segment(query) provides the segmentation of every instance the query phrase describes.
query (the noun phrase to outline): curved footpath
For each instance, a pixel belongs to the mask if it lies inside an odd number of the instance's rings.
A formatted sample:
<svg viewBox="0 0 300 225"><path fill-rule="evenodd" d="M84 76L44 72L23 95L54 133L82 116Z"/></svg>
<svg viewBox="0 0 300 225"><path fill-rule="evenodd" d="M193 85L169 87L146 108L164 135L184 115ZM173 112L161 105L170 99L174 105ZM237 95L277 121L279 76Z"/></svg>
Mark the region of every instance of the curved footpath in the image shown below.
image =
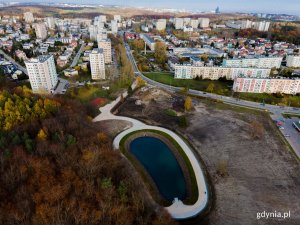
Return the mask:
<svg viewBox="0 0 300 225"><path fill-rule="evenodd" d="M115 149L119 149L119 144L123 137L130 133L135 131L149 129L161 131L171 136L182 148L189 159L193 168L196 178L197 185L198 189L198 197L197 202L193 205L186 205L178 199L174 200L172 205L166 208L166 209L174 219L184 219L193 217L202 212L205 208L208 202L208 189L204 174L200 165L193 152L187 144L175 133L167 129L160 127L147 125L140 121L127 117L116 116L111 113L111 110L120 102L121 98L119 96L116 100L100 108L101 114L96 117L93 121L95 122L109 120L121 120L126 121L131 123L131 127L117 135L113 142L113 146ZM127 95L127 91L123 95L125 98ZM135 86L133 84L133 89Z"/></svg>

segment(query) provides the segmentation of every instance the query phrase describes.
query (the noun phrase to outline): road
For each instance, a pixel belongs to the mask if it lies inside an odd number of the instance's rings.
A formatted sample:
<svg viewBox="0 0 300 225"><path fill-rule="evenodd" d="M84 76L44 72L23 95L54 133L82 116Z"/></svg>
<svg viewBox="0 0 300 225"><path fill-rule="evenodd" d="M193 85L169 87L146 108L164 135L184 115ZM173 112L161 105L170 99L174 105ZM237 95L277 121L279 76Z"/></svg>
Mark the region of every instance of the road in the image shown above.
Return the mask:
<svg viewBox="0 0 300 225"><path fill-rule="evenodd" d="M59 83L55 90L53 94L55 95L56 94L65 94L66 91L68 87L66 86L69 84L68 80L66 80L62 78L58 78L59 82Z"/></svg>
<svg viewBox="0 0 300 225"><path fill-rule="evenodd" d="M73 60L73 61L70 67L72 68L76 66L81 55L81 54L85 47L85 43L83 43L80 48Z"/></svg>
<svg viewBox="0 0 300 225"><path fill-rule="evenodd" d="M287 118L282 121L284 121L282 125L282 127L285 129L280 129L283 135L287 135L286 138L292 146L294 146L300 148L299 141L299 133L293 126L293 122L297 123L299 122L299 118L293 117L289 119L287 119ZM274 118L275 120L276 118L276 114ZM298 152L298 158L299 156L299 150ZM272 117L273 119L273 114Z"/></svg>
<svg viewBox="0 0 300 225"><path fill-rule="evenodd" d="M17 66L19 70L20 70L28 76L28 72L27 72L26 68L25 68L22 66L11 57L4 52L4 51L0 49L0 54L3 54L5 59L9 61L13 64Z"/></svg>
<svg viewBox="0 0 300 225"><path fill-rule="evenodd" d="M284 130L279 130L285 135L290 135L290 137L285 137L285 138L294 150L299 159L300 157L300 134L294 129L289 120L285 120L282 114L285 113L297 114L300 115L300 108L285 107L275 106L277 105L263 104L244 100L240 100L235 98L209 93L204 92L196 90L188 89L188 93L195 96L204 97L222 101L223 102L228 104L240 106L248 108L253 108L262 110L267 111L271 113L271 118L277 121L279 120L284 121ZM157 87L165 89L169 91L177 92L183 89L180 87L176 87L160 83L150 79L142 74L138 69L137 65L131 52L129 45L125 43L126 52L129 59L132 64L134 71L135 75L139 75L148 83Z"/></svg>

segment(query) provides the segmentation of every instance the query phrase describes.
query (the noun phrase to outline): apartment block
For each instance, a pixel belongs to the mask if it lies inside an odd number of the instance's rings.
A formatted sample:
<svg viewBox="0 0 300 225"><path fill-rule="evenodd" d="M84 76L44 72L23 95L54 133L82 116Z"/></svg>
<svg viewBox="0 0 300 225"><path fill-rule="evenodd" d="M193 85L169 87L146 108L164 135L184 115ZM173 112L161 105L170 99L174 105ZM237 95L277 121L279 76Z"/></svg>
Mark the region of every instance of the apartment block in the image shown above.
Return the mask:
<svg viewBox="0 0 300 225"><path fill-rule="evenodd" d="M282 63L283 57L260 57L256 58L251 58L231 59L224 59L223 62L223 66L226 67L246 67L265 68L280 68Z"/></svg>
<svg viewBox="0 0 300 225"><path fill-rule="evenodd" d="M49 29L55 29L55 19L52 17L47 17L46 19L46 23Z"/></svg>
<svg viewBox="0 0 300 225"><path fill-rule="evenodd" d="M183 18L175 18L174 21L174 25L176 30L178 30L183 29L184 25L184 21Z"/></svg>
<svg viewBox="0 0 300 225"><path fill-rule="evenodd" d="M37 23L33 25L33 26L35 30L36 36L38 39L42 39L43 40L47 38L47 29L45 23Z"/></svg>
<svg viewBox="0 0 300 225"><path fill-rule="evenodd" d="M258 30L259 31L265 31L265 32L269 30L270 26L270 22L266 21L260 21L258 22L254 22L254 29Z"/></svg>
<svg viewBox="0 0 300 225"><path fill-rule="evenodd" d="M297 68L300 67L300 55L296 56L297 55L290 55L288 56L287 57L287 67L293 67Z"/></svg>
<svg viewBox="0 0 300 225"><path fill-rule="evenodd" d="M118 24L117 20L112 20L111 23L111 30L113 34L117 34L118 30Z"/></svg>
<svg viewBox="0 0 300 225"><path fill-rule="evenodd" d="M253 22L249 20L245 20L241 21L241 29L247 29L252 28L252 24Z"/></svg>
<svg viewBox="0 0 300 225"><path fill-rule="evenodd" d="M118 23L122 21L121 15L114 15L114 21L115 19Z"/></svg>
<svg viewBox="0 0 300 225"><path fill-rule="evenodd" d="M183 18L183 25L186 26L190 26L191 20L191 18Z"/></svg>
<svg viewBox="0 0 300 225"><path fill-rule="evenodd" d="M158 31L162 31L166 29L166 19L161 19L157 20L155 24L156 28Z"/></svg>
<svg viewBox="0 0 300 225"><path fill-rule="evenodd" d="M266 78L268 79L250 78L245 78L239 77L234 79L233 91L238 92L260 93L277 93L292 94L296 94L300 93L300 79L288 79L278 78L274 79Z"/></svg>
<svg viewBox="0 0 300 225"><path fill-rule="evenodd" d="M200 66L188 64L178 64L176 65L175 66L175 73L174 78L177 79L193 79L197 77L202 77L202 79L218 80L220 78L225 78L229 80L233 80L237 77L249 77L268 78L270 74L271 70L270 69L254 68L242 68L218 67Z"/></svg>
<svg viewBox="0 0 300 225"><path fill-rule="evenodd" d="M103 49L93 49L91 53L89 55L91 71L91 75L93 80L98 80L105 79L105 61Z"/></svg>
<svg viewBox="0 0 300 225"><path fill-rule="evenodd" d="M140 36L145 42L150 49L150 50L154 51L155 49L155 44L156 44L153 38L152 39L149 35L145 34L140 34Z"/></svg>
<svg viewBox="0 0 300 225"><path fill-rule="evenodd" d="M25 12L24 15L24 19L26 23L31 23L35 21L33 20L35 20L33 15L32 12Z"/></svg>
<svg viewBox="0 0 300 225"><path fill-rule="evenodd" d="M199 21L196 19L192 19L190 24L193 29L197 29L199 26Z"/></svg>
<svg viewBox="0 0 300 225"><path fill-rule="evenodd" d="M208 28L210 23L210 22L209 18L198 18L200 28Z"/></svg>
<svg viewBox="0 0 300 225"><path fill-rule="evenodd" d="M96 40L98 41L102 39L107 39L107 30L96 25L90 25L88 31L89 29L90 39L92 40Z"/></svg>
<svg viewBox="0 0 300 225"><path fill-rule="evenodd" d="M94 24L95 26L98 22L102 23L106 23L107 21L107 19L105 15L101 15L94 18Z"/></svg>
<svg viewBox="0 0 300 225"><path fill-rule="evenodd" d="M30 82L32 89L34 93L45 93L45 92L49 93L54 90L56 86L58 81L56 69L54 59L52 55L42 55L37 58L33 58L29 60L25 61L26 69L27 69Z"/></svg>
<svg viewBox="0 0 300 225"><path fill-rule="evenodd" d="M105 64L110 64L112 61L112 53L111 40L109 39L103 39L99 41L98 42L98 48L103 49Z"/></svg>
<svg viewBox="0 0 300 225"><path fill-rule="evenodd" d="M98 42L102 40L106 40L108 38L107 31L106 29L101 29L103 30L99 30L96 36L97 43Z"/></svg>

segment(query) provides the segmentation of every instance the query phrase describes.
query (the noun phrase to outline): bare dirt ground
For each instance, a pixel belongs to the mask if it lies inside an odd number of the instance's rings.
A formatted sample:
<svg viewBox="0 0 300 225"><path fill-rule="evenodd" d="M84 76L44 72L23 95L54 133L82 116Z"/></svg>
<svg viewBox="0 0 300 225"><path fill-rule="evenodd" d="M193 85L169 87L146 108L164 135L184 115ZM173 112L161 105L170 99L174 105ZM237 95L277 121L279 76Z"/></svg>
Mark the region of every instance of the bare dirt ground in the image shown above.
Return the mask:
<svg viewBox="0 0 300 225"><path fill-rule="evenodd" d="M138 91L123 104L119 109L119 115L132 117L153 125L159 125L174 130L187 138L193 146L205 164L214 190L214 199L210 213L204 217L185 222L185 224L241 225L266 224L300 224L300 165L285 145L271 119L264 113L230 106L202 99L193 99L194 110L185 115L189 125L185 129L179 126L178 118L167 114L166 109L175 109L179 115L184 115L183 107L184 99L181 95L172 95L163 91L145 88ZM264 211L269 212L290 212L292 217L284 220L276 218L272 219L257 219L257 214ZM253 138L251 124L254 120L263 126L263 132L260 138Z"/></svg>
<svg viewBox="0 0 300 225"><path fill-rule="evenodd" d="M104 130L107 135L112 139L115 137L125 129L125 128L130 127L130 123L129 123L125 121L102 121L97 123L100 129Z"/></svg>

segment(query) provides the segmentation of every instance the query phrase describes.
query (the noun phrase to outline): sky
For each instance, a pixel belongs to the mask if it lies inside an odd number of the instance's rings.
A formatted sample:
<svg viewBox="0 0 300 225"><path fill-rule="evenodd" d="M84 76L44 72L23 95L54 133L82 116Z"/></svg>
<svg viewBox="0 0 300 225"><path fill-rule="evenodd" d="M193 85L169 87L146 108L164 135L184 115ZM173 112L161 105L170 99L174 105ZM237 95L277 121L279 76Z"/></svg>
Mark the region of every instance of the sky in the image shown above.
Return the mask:
<svg viewBox="0 0 300 225"><path fill-rule="evenodd" d="M156 8L172 8L192 10L207 11L215 10L216 7L219 6L221 11L226 12L251 12L274 13L286 13L291 14L300 15L300 0L13 0L17 2L34 2L67 3L90 4L116 5L135 6L140 6ZM12 0L0 0L0 2L11 2Z"/></svg>

